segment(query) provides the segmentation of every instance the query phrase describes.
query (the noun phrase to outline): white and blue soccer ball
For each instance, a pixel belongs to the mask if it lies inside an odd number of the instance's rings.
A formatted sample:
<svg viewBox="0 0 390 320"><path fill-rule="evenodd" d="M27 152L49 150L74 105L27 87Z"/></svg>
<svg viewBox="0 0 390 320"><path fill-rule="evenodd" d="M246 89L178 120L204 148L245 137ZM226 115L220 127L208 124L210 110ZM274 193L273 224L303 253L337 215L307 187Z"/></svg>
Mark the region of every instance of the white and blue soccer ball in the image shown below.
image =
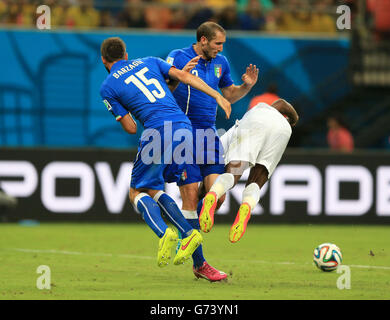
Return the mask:
<svg viewBox="0 0 390 320"><path fill-rule="evenodd" d="M330 271L336 270L338 266L342 264L342 253L340 249L337 245L330 243L323 243L314 249L313 261L316 266L323 271L329 272Z"/></svg>

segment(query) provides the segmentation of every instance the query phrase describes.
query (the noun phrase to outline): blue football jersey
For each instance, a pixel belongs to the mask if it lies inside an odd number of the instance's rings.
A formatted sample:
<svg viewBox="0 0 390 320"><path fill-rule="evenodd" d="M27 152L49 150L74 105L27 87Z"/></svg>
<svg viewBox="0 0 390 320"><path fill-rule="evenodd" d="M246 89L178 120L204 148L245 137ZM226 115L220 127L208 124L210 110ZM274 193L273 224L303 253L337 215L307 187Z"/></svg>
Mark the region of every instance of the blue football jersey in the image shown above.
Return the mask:
<svg viewBox="0 0 390 320"><path fill-rule="evenodd" d="M217 110L217 104L215 99L202 92L180 82L173 94L180 107L189 118L193 126L200 128L211 127L215 125ZM233 84L230 72L229 64L225 56L218 54L213 60L207 61L201 58L196 66L191 72L203 80L211 87L215 89L227 87ZM192 44L190 47L171 51L167 58L167 62L181 70L186 65L188 61L197 56Z"/></svg>
<svg viewBox="0 0 390 320"><path fill-rule="evenodd" d="M112 112L118 122L122 117L130 112L146 128L155 128L164 124L164 121L186 122L190 124L189 120L178 105L165 80L169 78L168 73L172 66L160 58L152 57L147 57L133 60L121 60L115 63L112 67L109 74L103 83L100 89L100 93L108 110Z"/></svg>

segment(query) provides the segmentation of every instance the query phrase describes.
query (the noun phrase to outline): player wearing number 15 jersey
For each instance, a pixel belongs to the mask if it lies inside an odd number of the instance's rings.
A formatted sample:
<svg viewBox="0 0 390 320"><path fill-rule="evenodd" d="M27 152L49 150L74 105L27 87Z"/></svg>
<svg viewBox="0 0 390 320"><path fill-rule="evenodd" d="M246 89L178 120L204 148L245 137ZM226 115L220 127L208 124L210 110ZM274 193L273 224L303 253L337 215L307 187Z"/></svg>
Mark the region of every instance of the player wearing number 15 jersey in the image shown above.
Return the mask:
<svg viewBox="0 0 390 320"><path fill-rule="evenodd" d="M181 162L183 158L180 151L180 159L176 159L176 147L189 153L192 161L192 127L186 115L180 110L167 85L166 80L171 78L188 84L214 97L225 111L230 115L230 103L217 92L195 77L173 67L161 59L152 57L129 60L124 42L118 37L105 39L101 47L102 61L109 74L102 85L100 91L104 104L120 123L125 131L131 134L136 133L137 127L132 115L141 122L145 129L140 140L140 144L132 172L129 197L135 208L141 213L144 220L160 239L157 260L159 266L165 266L170 260L171 249L176 245L177 237L177 232L168 227L161 216L160 209L171 223L186 236L174 259L174 264L181 264L190 257L202 241L202 237L198 231L193 229L183 216L173 199L163 192L165 182L174 182L178 180L185 164ZM152 150L153 157L149 158Z"/></svg>

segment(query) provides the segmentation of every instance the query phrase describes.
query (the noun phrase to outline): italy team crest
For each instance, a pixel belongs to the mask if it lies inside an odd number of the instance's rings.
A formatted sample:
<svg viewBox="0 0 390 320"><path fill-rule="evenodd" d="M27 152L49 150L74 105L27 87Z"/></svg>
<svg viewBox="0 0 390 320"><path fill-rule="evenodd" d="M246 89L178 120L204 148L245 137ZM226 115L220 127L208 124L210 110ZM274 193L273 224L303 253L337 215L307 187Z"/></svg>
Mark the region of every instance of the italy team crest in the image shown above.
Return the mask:
<svg viewBox="0 0 390 320"><path fill-rule="evenodd" d="M187 179L187 170L186 172L185 168L181 175L181 180L184 181Z"/></svg>
<svg viewBox="0 0 390 320"><path fill-rule="evenodd" d="M215 64L214 67L214 72L216 77L219 78L221 77L222 71L222 65L218 64Z"/></svg>

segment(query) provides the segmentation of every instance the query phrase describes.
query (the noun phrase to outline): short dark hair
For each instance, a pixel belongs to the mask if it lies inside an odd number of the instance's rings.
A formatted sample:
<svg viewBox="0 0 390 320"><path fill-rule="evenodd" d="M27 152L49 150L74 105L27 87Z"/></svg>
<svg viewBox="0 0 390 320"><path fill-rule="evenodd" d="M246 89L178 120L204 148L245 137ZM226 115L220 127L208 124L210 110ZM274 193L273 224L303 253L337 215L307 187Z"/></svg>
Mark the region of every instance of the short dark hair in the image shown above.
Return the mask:
<svg viewBox="0 0 390 320"><path fill-rule="evenodd" d="M272 103L272 106L278 110L282 115L284 115L291 126L295 126L297 123L299 119L299 117L296 111L292 105L285 100L283 99L278 99Z"/></svg>
<svg viewBox="0 0 390 320"><path fill-rule="evenodd" d="M120 60L124 58L125 56L126 50L126 46L123 40L118 37L112 37L104 40L101 46L101 54L104 59L108 62L112 62Z"/></svg>
<svg viewBox="0 0 390 320"><path fill-rule="evenodd" d="M223 32L221 33L226 34L226 32L224 28L218 24L214 22L209 21L201 24L197 29L196 35L198 43L202 37L202 36L206 37L206 39L210 41L216 37L216 31Z"/></svg>

